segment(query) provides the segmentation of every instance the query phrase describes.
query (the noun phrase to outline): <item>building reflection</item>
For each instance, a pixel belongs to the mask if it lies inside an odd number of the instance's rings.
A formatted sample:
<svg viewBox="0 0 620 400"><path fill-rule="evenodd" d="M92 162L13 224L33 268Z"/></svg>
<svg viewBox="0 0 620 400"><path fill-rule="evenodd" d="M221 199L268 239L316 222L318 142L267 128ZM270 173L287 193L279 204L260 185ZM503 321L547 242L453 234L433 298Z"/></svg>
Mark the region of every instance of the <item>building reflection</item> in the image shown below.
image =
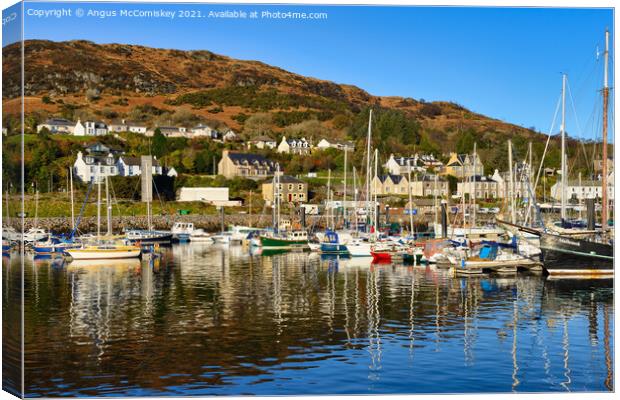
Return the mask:
<svg viewBox="0 0 620 400"><path fill-rule="evenodd" d="M607 283L591 282L580 288L575 284L527 276L453 278L448 272L431 267L374 266L367 260L311 257L302 253L290 253L271 257L253 256L241 247L223 247L204 245L184 245L165 250L159 256L124 262L85 263L73 262L59 269L49 264L31 264L26 271L28 294L27 311L29 354L33 357L29 377L41 389L57 378L79 383L83 374L91 374L94 383L79 394L96 396L96 382L107 382L117 386L134 385L164 390L171 385L194 385L205 388L230 384L237 377L262 377L276 370L306 369L345 350L364 354L369 388L381 384L381 377L390 373L387 362L387 347L399 342L414 369L420 353L432 352L439 357L458 340L461 352L453 355L453 363L474 368L492 341L496 341L498 362L504 362L512 368L506 390L520 391L529 380L523 359L539 359L549 383L572 391L571 351L573 347L571 319L584 318L589 324L583 335L591 346L604 352L604 386L612 391L612 294ZM65 366L77 362L85 364L84 371L71 371ZM558 348L548 339L557 331L562 333ZM44 346L62 346L66 353L51 352ZM14 281L5 266L8 286ZM553 374L561 370L561 378Z"/></svg>

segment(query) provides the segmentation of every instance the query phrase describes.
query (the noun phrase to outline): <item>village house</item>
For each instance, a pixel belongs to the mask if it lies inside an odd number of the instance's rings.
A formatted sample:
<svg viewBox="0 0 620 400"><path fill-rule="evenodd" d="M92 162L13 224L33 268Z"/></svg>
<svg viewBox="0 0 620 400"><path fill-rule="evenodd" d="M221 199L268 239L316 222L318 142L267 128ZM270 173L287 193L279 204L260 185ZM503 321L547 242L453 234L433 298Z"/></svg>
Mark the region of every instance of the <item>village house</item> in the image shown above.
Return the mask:
<svg viewBox="0 0 620 400"><path fill-rule="evenodd" d="M222 135L222 140L225 142L233 142L240 141L240 139L236 133L233 130L229 129Z"/></svg>
<svg viewBox="0 0 620 400"><path fill-rule="evenodd" d="M475 192L475 197L478 199L495 199L502 198L504 193L502 192L503 188L502 183L495 180L493 178L482 175L474 175L457 183L457 197L461 198L464 194L469 196L469 198L473 197Z"/></svg>
<svg viewBox="0 0 620 400"><path fill-rule="evenodd" d="M377 195L408 195L408 181L405 176L399 175L388 174L384 175L375 176L371 181L371 185L370 190L373 195L376 192Z"/></svg>
<svg viewBox="0 0 620 400"><path fill-rule="evenodd" d="M140 157L131 157L123 155L118 158L117 165L118 171L118 175L124 177L137 176L141 175L141 161ZM157 159L153 156L152 165L152 175L163 175L163 168Z"/></svg>
<svg viewBox="0 0 620 400"><path fill-rule="evenodd" d="M317 143L316 148L322 150L329 148L335 148L341 150L347 149L347 151L354 151L355 147L354 143L350 141L342 141L328 140L324 138Z"/></svg>
<svg viewBox="0 0 620 400"><path fill-rule="evenodd" d="M105 145L99 142L96 142L85 147L85 151L89 154L96 155L104 155L111 154L115 155L122 154L123 150L119 148L114 147Z"/></svg>
<svg viewBox="0 0 620 400"><path fill-rule="evenodd" d="M188 132L186 127L162 126L156 128L152 130L147 131L147 136L153 136L158 128L162 135L168 138L183 137L188 137L190 136Z"/></svg>
<svg viewBox="0 0 620 400"><path fill-rule="evenodd" d="M277 148L277 152L280 153L293 154L304 155L309 154L311 150L311 146L309 142L305 138L297 139L288 139L288 141L284 135L282 139Z"/></svg>
<svg viewBox="0 0 620 400"><path fill-rule="evenodd" d="M291 176L285 175L279 176L279 189L278 191L282 202L294 203L299 202L307 201L308 197L308 184L301 180ZM274 185L272 180L262 183L262 195L264 200L270 202L274 202Z"/></svg>
<svg viewBox="0 0 620 400"><path fill-rule="evenodd" d="M498 197L501 198L510 197L512 194L510 186L510 172L500 172L496 169L491 179L498 182ZM522 175L520 173L516 173L514 179L514 196L518 199L529 198L530 187L529 183L517 178ZM518 166L517 172L521 170Z"/></svg>
<svg viewBox="0 0 620 400"><path fill-rule="evenodd" d="M132 121L128 121L124 119L118 121L112 121L108 126L109 132L119 133L120 132L129 132L142 134L146 134L148 129L146 125L142 123Z"/></svg>
<svg viewBox="0 0 620 400"><path fill-rule="evenodd" d="M445 175L451 175L460 178L468 177L474 175L484 175L484 167L477 153L474 161L473 155L465 154L450 153L450 158L443 170ZM474 168L474 163L475 165L475 171Z"/></svg>
<svg viewBox="0 0 620 400"><path fill-rule="evenodd" d="M260 155L234 152L227 150L223 150L222 158L218 164L218 174L227 178L242 177L252 179L262 179L274 175L276 168L276 163Z"/></svg>
<svg viewBox="0 0 620 400"><path fill-rule="evenodd" d="M426 174L418 181L411 180L412 188L418 185L422 185L422 192L421 196L426 197L434 196L443 197L448 197L449 193L449 182L442 176Z"/></svg>
<svg viewBox="0 0 620 400"><path fill-rule="evenodd" d="M167 176L175 178L178 177L178 173L174 167L167 167L165 168L166 174Z"/></svg>
<svg viewBox="0 0 620 400"><path fill-rule="evenodd" d="M79 119L73 130L73 134L76 136L102 136L108 134L108 129L107 125L103 122L99 121L92 121L88 120L83 122Z"/></svg>
<svg viewBox="0 0 620 400"><path fill-rule="evenodd" d="M412 174L415 173L423 173L427 170L419 162L417 154L412 157L396 157L391 153L389 160L384 164L384 168L387 169L390 174L395 175L407 175L410 169Z"/></svg>
<svg viewBox="0 0 620 400"><path fill-rule="evenodd" d="M599 180L587 180L583 179L580 183L578 180L568 180L566 188L566 194L567 200L572 199L582 201L589 198L593 198L600 199L602 196L602 182ZM561 201L561 182L558 182L551 186L551 197L558 201ZM614 201L614 179L613 181L614 174L610 173L608 181L608 196L610 200Z"/></svg>
<svg viewBox="0 0 620 400"><path fill-rule="evenodd" d="M76 124L75 122L66 119L60 118L50 118L43 123L37 126L37 133L40 133L43 128L47 129L50 133L57 134L73 134Z"/></svg>
<svg viewBox="0 0 620 400"><path fill-rule="evenodd" d="M248 140L247 145L248 149L251 149L253 147L259 149L273 149L277 146L277 142L273 139L270 138L266 136L259 136L249 141Z"/></svg>
<svg viewBox="0 0 620 400"><path fill-rule="evenodd" d="M202 137L213 138L213 132L216 131L212 128L204 124L200 123L191 129L192 136L195 137Z"/></svg>
<svg viewBox="0 0 620 400"><path fill-rule="evenodd" d="M85 183L92 181L95 183L102 183L106 177L118 175L118 170L115 158L112 153L105 155L88 154L84 155L81 151L77 153L77 158L73 166L73 174Z"/></svg>

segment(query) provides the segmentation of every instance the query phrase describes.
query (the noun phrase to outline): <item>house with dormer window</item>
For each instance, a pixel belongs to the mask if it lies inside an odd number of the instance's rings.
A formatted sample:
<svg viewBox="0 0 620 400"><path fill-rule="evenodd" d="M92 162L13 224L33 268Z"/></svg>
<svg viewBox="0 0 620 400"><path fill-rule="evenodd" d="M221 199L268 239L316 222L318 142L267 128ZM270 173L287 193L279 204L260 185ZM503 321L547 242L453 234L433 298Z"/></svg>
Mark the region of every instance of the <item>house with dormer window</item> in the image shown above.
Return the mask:
<svg viewBox="0 0 620 400"><path fill-rule="evenodd" d="M304 138L296 139L288 139L284 136L281 141L277 148L277 153L295 154L299 154L303 155L310 154L312 148L310 143Z"/></svg>
<svg viewBox="0 0 620 400"><path fill-rule="evenodd" d="M76 136L105 136L108 132L108 128L106 124L100 121L93 121L89 120L85 121L78 120L73 130L73 134Z"/></svg>
<svg viewBox="0 0 620 400"><path fill-rule="evenodd" d="M83 182L87 183L92 180L95 183L103 183L106 176L114 176L118 175L118 169L116 165L116 160L112 152L106 155L84 154L80 151L77 155L77 158L73 166L73 172L75 176Z"/></svg>
<svg viewBox="0 0 620 400"><path fill-rule="evenodd" d="M242 177L250 179L263 179L271 176L275 173L276 167L276 163L260 155L254 154L233 152L228 150L223 150L222 158L218 164L218 174L224 176L229 179L236 177Z"/></svg>

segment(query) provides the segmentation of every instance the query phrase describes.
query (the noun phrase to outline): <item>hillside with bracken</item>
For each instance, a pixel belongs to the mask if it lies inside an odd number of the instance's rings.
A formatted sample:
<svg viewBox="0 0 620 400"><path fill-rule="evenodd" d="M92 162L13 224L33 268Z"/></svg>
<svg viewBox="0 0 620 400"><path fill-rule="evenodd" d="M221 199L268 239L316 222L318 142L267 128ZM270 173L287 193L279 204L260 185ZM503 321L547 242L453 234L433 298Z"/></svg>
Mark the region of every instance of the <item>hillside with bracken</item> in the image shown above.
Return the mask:
<svg viewBox="0 0 620 400"><path fill-rule="evenodd" d="M53 115L70 119L95 119L107 121L124 118L154 126L209 124L215 128L231 128L247 139L260 135L277 137L304 136L316 142L325 137L362 142L365 138L369 108L374 110L373 136L381 152L410 154L415 151L431 152L440 156L452 151L470 151L475 141L483 161L491 168L504 166L506 155L506 140L512 138L518 156L524 156L529 141L534 142L535 156L543 153L545 136L529 129L475 113L458 104L447 102L427 102L412 98L375 96L357 87L299 75L258 61L239 60L205 51L185 51L119 44L97 44L87 41L56 42L30 39L24 45L26 131L34 131L36 124ZM3 48L3 116L6 127L16 126L15 117L20 111L20 65L21 49L18 43ZM557 152L551 152L550 165L557 162Z"/></svg>

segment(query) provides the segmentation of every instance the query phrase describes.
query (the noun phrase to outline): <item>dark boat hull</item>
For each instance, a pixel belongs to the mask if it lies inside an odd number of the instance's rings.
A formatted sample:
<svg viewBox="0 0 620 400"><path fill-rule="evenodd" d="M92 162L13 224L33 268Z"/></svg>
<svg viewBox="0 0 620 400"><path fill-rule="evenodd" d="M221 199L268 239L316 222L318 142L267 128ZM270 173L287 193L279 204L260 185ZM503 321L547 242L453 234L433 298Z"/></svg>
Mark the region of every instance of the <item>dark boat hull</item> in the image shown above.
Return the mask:
<svg viewBox="0 0 620 400"><path fill-rule="evenodd" d="M542 233L540 237L540 247L542 255L544 268L550 275L584 275L613 274L613 246L609 244L600 243L557 235Z"/></svg>

